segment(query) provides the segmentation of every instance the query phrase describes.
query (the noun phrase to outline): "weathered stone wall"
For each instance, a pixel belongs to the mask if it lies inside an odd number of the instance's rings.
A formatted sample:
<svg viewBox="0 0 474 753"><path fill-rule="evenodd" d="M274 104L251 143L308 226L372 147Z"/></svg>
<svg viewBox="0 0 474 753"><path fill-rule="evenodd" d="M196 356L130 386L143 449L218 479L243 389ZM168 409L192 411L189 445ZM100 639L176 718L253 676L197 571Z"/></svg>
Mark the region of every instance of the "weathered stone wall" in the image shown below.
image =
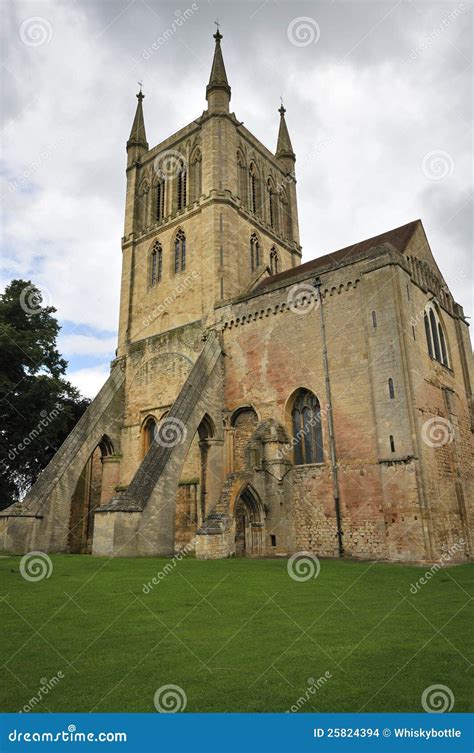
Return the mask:
<svg viewBox="0 0 474 753"><path fill-rule="evenodd" d="M355 264L321 274L341 513L346 554L354 557L416 560L433 558L461 536L466 526L466 515L460 515L459 507L468 505L466 492L453 482L461 475L463 487L468 483L462 469L469 467L469 416L454 317L444 315L452 362L452 373L428 357L422 322L413 335L410 319L410 302L422 311L429 298L411 279L403 259L388 247L367 255ZM306 313L297 313L288 308L289 284L220 309L226 355L225 392L226 409L233 412L241 405L253 405L262 418L271 416L285 425L291 436L289 413L292 395L299 388L308 388L318 396L323 410L324 465L294 467L290 474L294 497L298 547L333 557L337 552L334 488L330 470L329 431L319 305L310 299ZM454 391L451 421L459 430L459 440L439 449L430 448L423 440L419 413L424 401L431 400L429 415L447 415L443 387Z"/></svg>

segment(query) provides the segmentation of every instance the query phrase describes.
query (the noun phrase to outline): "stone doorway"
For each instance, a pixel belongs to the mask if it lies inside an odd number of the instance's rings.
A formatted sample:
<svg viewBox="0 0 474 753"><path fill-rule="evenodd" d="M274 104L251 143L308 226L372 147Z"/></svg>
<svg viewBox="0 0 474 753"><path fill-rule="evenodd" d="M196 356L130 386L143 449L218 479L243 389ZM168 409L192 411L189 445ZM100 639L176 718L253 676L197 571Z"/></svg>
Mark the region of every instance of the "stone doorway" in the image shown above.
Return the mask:
<svg viewBox="0 0 474 753"><path fill-rule="evenodd" d="M263 505L254 491L247 486L240 494L235 506L235 550L236 556L244 556L253 557L264 556L265 552L264 546L265 538L265 517Z"/></svg>
<svg viewBox="0 0 474 753"><path fill-rule="evenodd" d="M113 446L108 436L103 438L90 457L81 473L71 500L68 539L68 553L91 553L94 527L94 514L97 508L111 497L116 482L113 465L105 464L113 458Z"/></svg>

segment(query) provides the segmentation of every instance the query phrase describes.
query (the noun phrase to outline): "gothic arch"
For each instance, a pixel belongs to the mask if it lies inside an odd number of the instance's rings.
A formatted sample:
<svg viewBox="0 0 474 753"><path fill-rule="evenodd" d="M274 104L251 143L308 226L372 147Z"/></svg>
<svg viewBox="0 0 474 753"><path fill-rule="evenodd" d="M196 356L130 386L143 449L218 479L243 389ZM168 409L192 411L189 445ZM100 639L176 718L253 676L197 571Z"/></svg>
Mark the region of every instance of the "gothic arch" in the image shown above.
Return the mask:
<svg viewBox="0 0 474 753"><path fill-rule="evenodd" d="M189 182L189 204L199 200L202 193L202 154L200 146L198 145L193 148L190 159Z"/></svg>
<svg viewBox="0 0 474 753"><path fill-rule="evenodd" d="M176 274L185 271L186 267L187 258L186 235L183 229L179 226L172 239L172 253L171 255L173 267L173 273Z"/></svg>
<svg viewBox="0 0 474 753"><path fill-rule="evenodd" d="M136 203L136 216L140 230L144 230L148 225L149 199L150 185L147 178L143 178L139 186Z"/></svg>
<svg viewBox="0 0 474 753"><path fill-rule="evenodd" d="M265 509L257 492L249 483L244 483L235 497L231 506L231 513L235 522L235 552L237 556L245 556L256 557L264 555L265 551Z"/></svg>
<svg viewBox="0 0 474 753"><path fill-rule="evenodd" d="M248 206L248 175L246 159L240 146L237 150L237 158L238 180L238 189L239 197L243 206Z"/></svg>
<svg viewBox="0 0 474 753"><path fill-rule="evenodd" d="M285 412L286 421L289 431L293 453L293 461L295 465L304 465L324 462L324 455L321 405L318 396L310 389L303 386L293 391L286 403Z"/></svg>
<svg viewBox="0 0 474 753"><path fill-rule="evenodd" d="M111 466L107 464L107 472L105 471L104 460L109 459L113 466L118 467L114 458L114 446L112 440L108 434L104 434L89 457L78 477L70 502L67 550L71 553L84 553L91 552L94 526L94 515L96 510L111 497L116 480L114 475L109 473Z"/></svg>
<svg viewBox="0 0 474 753"><path fill-rule="evenodd" d="M141 442L141 453L143 458L146 455L150 448L158 430L158 422L156 418L153 414L148 414L143 420L140 428Z"/></svg>
<svg viewBox="0 0 474 753"><path fill-rule="evenodd" d="M263 259L263 253L258 234L255 232L253 232L250 237L249 247L250 259L250 267L251 273L255 272L262 263Z"/></svg>
<svg viewBox="0 0 474 753"><path fill-rule="evenodd" d="M275 245L273 245L270 251L270 271L272 275L278 274L280 271L280 260L279 256L278 251Z"/></svg>
<svg viewBox="0 0 474 753"><path fill-rule="evenodd" d="M166 187L166 182L162 171L160 168L157 173L155 173L153 180L153 207L154 219L157 223L164 219L165 215Z"/></svg>
<svg viewBox="0 0 474 753"><path fill-rule="evenodd" d="M252 159L249 166L249 205L250 211L257 215L261 215L261 197L260 174L258 167L255 161Z"/></svg>
<svg viewBox="0 0 474 753"><path fill-rule="evenodd" d="M291 210L287 192L285 188L281 187L279 194L281 225L282 234L287 240L291 241L293 238L293 232Z"/></svg>
<svg viewBox="0 0 474 753"><path fill-rule="evenodd" d="M272 176L269 176L266 181L267 203L267 214L268 222L273 229L277 231L279 230L279 197L276 188L275 182Z"/></svg>
<svg viewBox="0 0 474 753"><path fill-rule="evenodd" d="M424 313L424 323L428 352L430 357L449 368L451 363L449 353L448 341L445 328L441 318L441 313L439 307L433 300L426 307Z"/></svg>
<svg viewBox="0 0 474 753"><path fill-rule="evenodd" d="M232 413L230 423L233 430L232 435L232 468L233 472L243 471L249 464L250 459L248 455L249 444L252 437L258 424L259 419L255 409L251 406L241 406Z"/></svg>

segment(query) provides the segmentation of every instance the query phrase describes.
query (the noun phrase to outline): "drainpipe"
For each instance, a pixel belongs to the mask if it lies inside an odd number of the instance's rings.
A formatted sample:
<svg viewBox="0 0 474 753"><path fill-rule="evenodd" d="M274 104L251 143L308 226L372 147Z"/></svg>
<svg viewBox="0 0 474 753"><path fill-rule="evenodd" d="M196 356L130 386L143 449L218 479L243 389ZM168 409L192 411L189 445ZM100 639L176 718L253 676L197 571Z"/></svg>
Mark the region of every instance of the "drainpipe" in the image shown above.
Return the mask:
<svg viewBox="0 0 474 753"><path fill-rule="evenodd" d="M312 282L317 292L317 299L319 304L320 316L320 324L321 338L323 349L323 362L325 378L326 396L331 462L331 468L333 492L337 529L338 551L339 557L344 557L343 533L340 506L339 484L333 418L330 381L329 372L323 302L321 291L321 282L319 276Z"/></svg>

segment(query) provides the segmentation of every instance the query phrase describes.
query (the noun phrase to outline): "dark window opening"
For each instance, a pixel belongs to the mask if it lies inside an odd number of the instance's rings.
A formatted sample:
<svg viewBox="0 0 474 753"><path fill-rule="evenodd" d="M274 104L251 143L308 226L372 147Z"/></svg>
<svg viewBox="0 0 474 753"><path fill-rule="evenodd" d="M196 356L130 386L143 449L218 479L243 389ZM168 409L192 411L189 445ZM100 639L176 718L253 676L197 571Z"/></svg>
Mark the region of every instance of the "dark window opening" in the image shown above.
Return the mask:
<svg viewBox="0 0 474 753"><path fill-rule="evenodd" d="M394 388L393 379L391 378L389 378L388 383L389 391L389 395L390 399L394 399Z"/></svg>
<svg viewBox="0 0 474 753"><path fill-rule="evenodd" d="M322 463L324 459L322 436L321 413L319 399L309 390L302 389L298 393L292 409L292 424L294 451L294 461L296 465L315 463Z"/></svg>

